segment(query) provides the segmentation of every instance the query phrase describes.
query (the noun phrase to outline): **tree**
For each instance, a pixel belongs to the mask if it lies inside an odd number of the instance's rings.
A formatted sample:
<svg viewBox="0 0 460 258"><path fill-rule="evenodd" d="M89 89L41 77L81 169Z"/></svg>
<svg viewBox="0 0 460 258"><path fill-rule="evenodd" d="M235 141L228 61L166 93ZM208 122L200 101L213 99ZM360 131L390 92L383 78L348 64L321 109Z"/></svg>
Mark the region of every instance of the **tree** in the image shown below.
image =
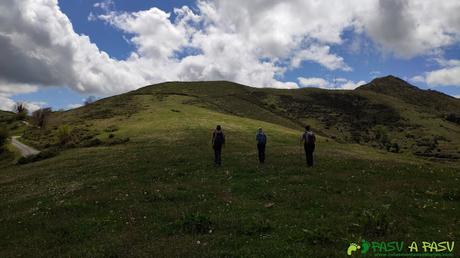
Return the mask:
<svg viewBox="0 0 460 258"><path fill-rule="evenodd" d="M26 118L28 111L27 107L26 107L25 103L19 102L15 104L14 110L17 115L17 119L20 120L24 120Z"/></svg>
<svg viewBox="0 0 460 258"><path fill-rule="evenodd" d="M35 125L40 128L42 128L46 126L47 121L49 117L52 112L52 109L50 108L42 108L37 110L32 113L32 117Z"/></svg>

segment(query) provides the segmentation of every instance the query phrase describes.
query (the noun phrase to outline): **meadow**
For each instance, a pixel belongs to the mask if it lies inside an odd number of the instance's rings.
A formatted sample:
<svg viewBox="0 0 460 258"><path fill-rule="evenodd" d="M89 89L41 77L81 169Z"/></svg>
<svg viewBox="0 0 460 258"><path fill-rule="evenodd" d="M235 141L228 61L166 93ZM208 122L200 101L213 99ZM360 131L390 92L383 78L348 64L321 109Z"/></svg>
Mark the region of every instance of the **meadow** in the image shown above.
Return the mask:
<svg viewBox="0 0 460 258"><path fill-rule="evenodd" d="M0 257L309 257L344 257L350 242L371 241L453 241L460 238L459 161L422 158L409 152L395 153L366 144L330 138L327 133L319 132L315 168L307 168L299 138L302 132L301 121L279 114L281 106L268 110L241 100L227 101L211 96L212 102L202 96L165 87L157 89L147 88L129 94L100 101L79 109L52 114L47 130L18 127L24 134L24 142L42 149L55 145L57 129L64 124L75 130L75 139L55 157L22 165L16 164L17 154L3 155L0 164ZM216 124L222 125L228 141L223 151L223 167L214 168L211 133ZM266 165L258 165L255 141L257 127L263 127L268 136ZM99 139L94 146L79 146L81 140ZM239 91L239 87L227 89L234 94ZM320 120L309 120L319 128Z"/></svg>

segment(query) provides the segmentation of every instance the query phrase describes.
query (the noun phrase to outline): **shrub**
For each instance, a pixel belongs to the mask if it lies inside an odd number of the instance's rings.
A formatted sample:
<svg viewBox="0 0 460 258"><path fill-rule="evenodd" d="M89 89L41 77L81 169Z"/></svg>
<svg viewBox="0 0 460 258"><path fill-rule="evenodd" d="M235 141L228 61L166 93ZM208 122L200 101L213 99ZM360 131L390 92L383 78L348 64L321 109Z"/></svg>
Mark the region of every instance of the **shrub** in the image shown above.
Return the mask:
<svg viewBox="0 0 460 258"><path fill-rule="evenodd" d="M126 143L130 141L130 138L129 137L123 138L112 138L114 137L110 138L109 139L106 144L109 145L115 145L122 144Z"/></svg>
<svg viewBox="0 0 460 258"><path fill-rule="evenodd" d="M394 142L393 144L392 142L390 149L389 147L389 151L395 153L399 153L400 151L400 147L398 143Z"/></svg>
<svg viewBox="0 0 460 258"><path fill-rule="evenodd" d="M46 159L59 155L57 154L59 153L57 149L47 149L35 155L32 155L25 157L20 158L17 163L21 165L30 163Z"/></svg>
<svg viewBox="0 0 460 258"><path fill-rule="evenodd" d="M70 127L67 125L63 125L59 127L57 131L57 136L59 145L63 146L69 143L72 139L72 133Z"/></svg>
<svg viewBox="0 0 460 258"><path fill-rule="evenodd" d="M93 147L101 145L103 143L100 139L96 138L91 138L93 139L86 140L81 143L81 146L84 147Z"/></svg>
<svg viewBox="0 0 460 258"><path fill-rule="evenodd" d="M46 121L47 123L48 118L52 111L51 108L43 108L38 110L37 110L32 113L32 118L34 123L37 127L42 128L46 126Z"/></svg>
<svg viewBox="0 0 460 258"><path fill-rule="evenodd" d="M111 125L109 126L105 129L103 130L106 132L110 133L118 131L120 129L115 125Z"/></svg>
<svg viewBox="0 0 460 258"><path fill-rule="evenodd" d="M363 235L367 237L382 237L388 234L390 230L390 222L386 211L364 210L362 215L363 221L362 220L363 230Z"/></svg>
<svg viewBox="0 0 460 258"><path fill-rule="evenodd" d="M446 116L446 120L453 123L460 124L460 115L454 114L455 113L451 113Z"/></svg>
<svg viewBox="0 0 460 258"><path fill-rule="evenodd" d="M7 142L8 136L9 136L8 131L6 128L2 127L0 127L0 153L3 152L4 149Z"/></svg>

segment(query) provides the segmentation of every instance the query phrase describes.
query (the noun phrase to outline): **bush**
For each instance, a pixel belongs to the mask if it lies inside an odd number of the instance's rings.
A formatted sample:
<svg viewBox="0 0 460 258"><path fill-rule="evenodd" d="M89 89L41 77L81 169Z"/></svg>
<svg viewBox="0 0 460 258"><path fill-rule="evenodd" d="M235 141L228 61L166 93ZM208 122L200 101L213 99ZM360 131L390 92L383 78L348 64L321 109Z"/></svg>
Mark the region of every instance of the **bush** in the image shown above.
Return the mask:
<svg viewBox="0 0 460 258"><path fill-rule="evenodd" d="M0 153L3 152L4 149L7 142L8 136L9 136L8 131L6 128L2 127L0 127Z"/></svg>
<svg viewBox="0 0 460 258"><path fill-rule="evenodd" d="M118 131L120 129L115 125L111 125L109 126L105 129L103 130L106 132L110 133Z"/></svg>
<svg viewBox="0 0 460 258"><path fill-rule="evenodd" d="M459 115L452 113L450 115L449 113L446 117L446 120L453 123L460 124L460 115Z"/></svg>
<svg viewBox="0 0 460 258"><path fill-rule="evenodd" d="M82 142L81 145L83 147L93 147L101 145L103 143L100 139L96 138L93 138Z"/></svg>
<svg viewBox="0 0 460 258"><path fill-rule="evenodd" d="M106 144L109 145L115 145L122 144L126 143L130 141L130 138L129 137L123 138L113 138L113 137L109 139Z"/></svg>
<svg viewBox="0 0 460 258"><path fill-rule="evenodd" d="M62 146L63 146L69 143L72 139L72 132L69 126L67 125L63 125L59 127L57 131L58 144Z"/></svg>
<svg viewBox="0 0 460 258"><path fill-rule="evenodd" d="M34 123L37 127L42 128L46 126L46 121L47 123L48 118L52 111L51 108L43 108L38 110L37 110L32 113L32 118Z"/></svg>
<svg viewBox="0 0 460 258"><path fill-rule="evenodd" d="M386 235L390 232L390 226L391 224L388 216L386 211L364 210L362 215L363 235L368 238L377 237L382 237Z"/></svg>
<svg viewBox="0 0 460 258"><path fill-rule="evenodd" d="M48 149L38 153L38 154L20 158L17 163L21 165L30 163L46 159L53 157L58 155L59 153L57 149Z"/></svg>
<svg viewBox="0 0 460 258"><path fill-rule="evenodd" d="M392 142L390 149L389 147L389 151L395 153L399 153L400 151L400 147L398 143L394 142L393 144Z"/></svg>

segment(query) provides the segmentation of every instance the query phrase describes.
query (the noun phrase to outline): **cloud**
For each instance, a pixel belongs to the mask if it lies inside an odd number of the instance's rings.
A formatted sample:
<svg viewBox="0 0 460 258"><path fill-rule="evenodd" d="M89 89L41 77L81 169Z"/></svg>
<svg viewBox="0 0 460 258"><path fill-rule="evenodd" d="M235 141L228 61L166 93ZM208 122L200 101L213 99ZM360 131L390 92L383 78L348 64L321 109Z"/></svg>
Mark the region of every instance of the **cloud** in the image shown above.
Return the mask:
<svg viewBox="0 0 460 258"><path fill-rule="evenodd" d="M77 104L71 104L67 105L66 109L68 110L78 108L83 106L83 104L79 103Z"/></svg>
<svg viewBox="0 0 460 258"><path fill-rule="evenodd" d="M334 47L349 43L343 39L344 32L349 31L357 38L363 37L375 43L383 52L406 58L427 54L460 42L460 2L455 0L434 1L428 0L398 1L394 0L350 1L333 0L321 1L232 0L198 0L194 9L185 6L174 10L174 15L157 8L133 12L118 12L112 0L96 3L88 19L95 21L101 20L116 28L136 49L124 60L118 60L101 50L86 36L75 33L68 17L61 12L57 0L1 0L0 6L0 93L4 99L21 92L21 87L66 86L80 92L105 96L124 92L153 83L176 80L228 80L259 87L274 87L287 88L298 87L297 82L284 82L286 70L298 68L305 61L315 63L331 70L352 71L344 58L333 52ZM458 66L447 65L440 70L431 72L422 77L428 82L440 84L453 83L459 85ZM351 81L341 83L341 88L351 88L355 86Z"/></svg>
<svg viewBox="0 0 460 258"><path fill-rule="evenodd" d="M0 95L0 110L3 110L12 111L14 107L15 103L13 100L5 96Z"/></svg>
<svg viewBox="0 0 460 258"><path fill-rule="evenodd" d="M302 61L312 61L320 64L330 70L336 70L338 69L346 71L351 71L352 69L345 63L343 58L336 55L330 53L330 46L325 46L311 45L308 49L302 50L295 54L291 61L291 66L295 68L299 67Z"/></svg>
<svg viewBox="0 0 460 258"><path fill-rule="evenodd" d="M20 83L12 84L10 83L0 79L0 110L5 110L12 111L16 103L17 102L12 99L11 100L11 96L18 94L22 94L29 93L33 92L37 90L37 87L35 86L24 84L18 84Z"/></svg>
<svg viewBox="0 0 460 258"><path fill-rule="evenodd" d="M422 75L418 75L411 78L412 81L417 82L422 82L427 84L433 87L442 86L460 86L460 60L451 59L453 60L448 60L441 58L435 59L441 68L433 71L426 72Z"/></svg>
<svg viewBox="0 0 460 258"><path fill-rule="evenodd" d="M362 81L356 82L343 78L338 78L333 81L332 82L323 78L313 77L306 78L304 77L299 77L298 80L301 86L304 87L311 87L327 89L341 89L352 90L366 83L366 82Z"/></svg>
<svg viewBox="0 0 460 258"><path fill-rule="evenodd" d="M460 18L457 13L460 13L460 2L455 0L438 1L434 0L379 0L367 7L370 7L367 11L357 16L357 22L371 39L378 45L383 52L393 53L397 56L407 58L427 54L434 50L454 44L459 42L460 37Z"/></svg>

